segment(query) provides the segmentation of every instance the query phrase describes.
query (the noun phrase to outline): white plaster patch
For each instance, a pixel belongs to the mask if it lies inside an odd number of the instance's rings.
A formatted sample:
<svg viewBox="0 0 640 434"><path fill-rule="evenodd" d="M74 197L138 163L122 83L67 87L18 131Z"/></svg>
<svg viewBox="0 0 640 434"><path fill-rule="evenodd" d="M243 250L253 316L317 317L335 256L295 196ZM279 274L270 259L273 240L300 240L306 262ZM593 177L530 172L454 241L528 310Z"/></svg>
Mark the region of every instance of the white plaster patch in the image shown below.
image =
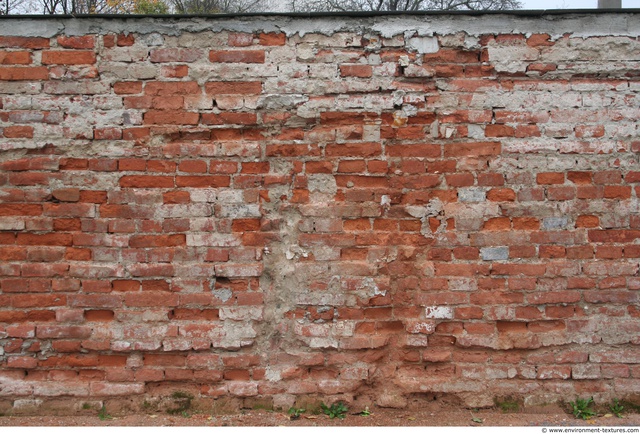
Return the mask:
<svg viewBox="0 0 640 434"><path fill-rule="evenodd" d="M438 40L434 37L413 37L407 41L407 46L416 50L419 54L434 53L439 50Z"/></svg>
<svg viewBox="0 0 640 434"><path fill-rule="evenodd" d="M228 289L222 289L220 290L213 290L211 291L213 296L224 302L228 301L232 296L232 291Z"/></svg>
<svg viewBox="0 0 640 434"><path fill-rule="evenodd" d="M431 319L453 319L453 308L446 306L429 306L425 308L425 317Z"/></svg>
<svg viewBox="0 0 640 434"><path fill-rule="evenodd" d="M265 377L268 381L273 382L277 382L281 380L281 372L269 366L266 369L265 373Z"/></svg>
<svg viewBox="0 0 640 434"><path fill-rule="evenodd" d="M435 330L435 322L417 322L410 324L407 328L408 333L420 334L432 334Z"/></svg>

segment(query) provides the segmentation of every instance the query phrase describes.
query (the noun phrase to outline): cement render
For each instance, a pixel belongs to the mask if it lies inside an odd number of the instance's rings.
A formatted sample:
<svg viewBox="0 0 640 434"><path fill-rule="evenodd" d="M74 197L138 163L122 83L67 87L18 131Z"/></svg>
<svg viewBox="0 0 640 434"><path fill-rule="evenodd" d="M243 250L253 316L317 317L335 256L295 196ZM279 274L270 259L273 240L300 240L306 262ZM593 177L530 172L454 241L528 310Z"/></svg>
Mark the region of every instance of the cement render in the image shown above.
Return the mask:
<svg viewBox="0 0 640 434"><path fill-rule="evenodd" d="M240 16L236 18L220 17L177 17L173 18L125 17L117 19L93 17L71 18L66 17L1 19L0 36L49 37L60 35L76 36L89 34L126 33L150 34L155 33L176 36L186 32L194 33L207 31L216 32L224 31L245 32L283 32L289 37L297 34L302 37L307 34L315 33L329 36L339 32L376 33L387 39L397 35L412 36L426 36L455 34L462 31L469 35L478 36L489 32L497 34L504 33L526 34L545 33L556 39L569 32L575 38L594 36L636 36L640 34L640 13L621 12L605 14L594 13L558 15L544 15L535 17L504 14L472 15L420 15L361 17L332 16L304 18L285 16Z"/></svg>

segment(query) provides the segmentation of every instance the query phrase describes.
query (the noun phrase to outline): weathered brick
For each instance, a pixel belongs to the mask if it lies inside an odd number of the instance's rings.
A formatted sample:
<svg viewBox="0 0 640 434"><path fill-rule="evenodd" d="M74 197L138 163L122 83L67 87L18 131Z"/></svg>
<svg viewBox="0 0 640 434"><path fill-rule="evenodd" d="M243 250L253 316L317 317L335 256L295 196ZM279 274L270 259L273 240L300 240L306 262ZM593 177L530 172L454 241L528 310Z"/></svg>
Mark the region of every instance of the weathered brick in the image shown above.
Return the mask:
<svg viewBox="0 0 640 434"><path fill-rule="evenodd" d="M49 70L45 67L17 67L9 66L11 67L0 66L0 80L10 81L33 80L49 80Z"/></svg>
<svg viewBox="0 0 640 434"><path fill-rule="evenodd" d="M26 51L6 51L0 50L0 65L31 64L31 56L30 52Z"/></svg>
<svg viewBox="0 0 640 434"><path fill-rule="evenodd" d="M24 37L4 36L0 36L0 47L11 48L39 49L46 48L50 47L50 39L43 37Z"/></svg>
<svg viewBox="0 0 640 434"><path fill-rule="evenodd" d="M96 63L96 54L92 51L82 51L78 50L68 51L55 51L43 51L42 56L42 64L65 65L69 65L92 64Z"/></svg>
<svg viewBox="0 0 640 434"><path fill-rule="evenodd" d="M57 41L58 45L64 48L77 49L91 49L95 47L95 36L91 35L87 35L83 36L58 36Z"/></svg>
<svg viewBox="0 0 640 434"><path fill-rule="evenodd" d="M209 54L209 61L216 63L265 63L265 52L262 50L212 50Z"/></svg>
<svg viewBox="0 0 640 434"><path fill-rule="evenodd" d="M205 90L207 94L217 95L222 94L240 94L245 95L260 94L262 91L262 83L258 81L212 81L205 83Z"/></svg>

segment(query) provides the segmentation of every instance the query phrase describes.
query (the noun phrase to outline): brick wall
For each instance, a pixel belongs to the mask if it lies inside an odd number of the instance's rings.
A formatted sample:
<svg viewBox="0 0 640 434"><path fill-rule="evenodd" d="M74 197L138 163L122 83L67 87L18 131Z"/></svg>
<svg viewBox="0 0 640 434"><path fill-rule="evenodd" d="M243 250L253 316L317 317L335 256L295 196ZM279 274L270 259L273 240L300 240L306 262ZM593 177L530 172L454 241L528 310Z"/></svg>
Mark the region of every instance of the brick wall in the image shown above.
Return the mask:
<svg viewBox="0 0 640 434"><path fill-rule="evenodd" d="M638 13L549 16L461 15L316 18L266 17L187 19L0 19L0 411L19 411L63 399L92 405L125 398L138 405L184 390L203 402L250 406L258 402L285 408L302 399L345 400L355 407L369 405L403 407L414 397L452 395L471 407L492 405L494 398L512 396L529 406L582 396L632 398L640 391L640 241L639 183L640 53Z"/></svg>

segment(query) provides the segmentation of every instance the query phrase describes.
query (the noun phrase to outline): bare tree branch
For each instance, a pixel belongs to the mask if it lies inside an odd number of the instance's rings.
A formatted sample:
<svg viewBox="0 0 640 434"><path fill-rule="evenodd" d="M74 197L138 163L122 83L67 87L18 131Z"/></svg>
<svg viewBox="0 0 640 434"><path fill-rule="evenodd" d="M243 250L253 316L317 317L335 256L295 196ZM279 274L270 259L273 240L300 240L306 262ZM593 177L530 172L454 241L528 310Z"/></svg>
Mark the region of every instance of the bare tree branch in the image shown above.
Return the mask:
<svg viewBox="0 0 640 434"><path fill-rule="evenodd" d="M233 13L243 13L267 11L272 10L272 8L269 0L170 0L175 12L181 14Z"/></svg>
<svg viewBox="0 0 640 434"><path fill-rule="evenodd" d="M509 10L522 8L522 4L520 0L290 0L287 6L289 11L298 12L325 12L372 11L416 11L439 10L449 11L466 10Z"/></svg>

